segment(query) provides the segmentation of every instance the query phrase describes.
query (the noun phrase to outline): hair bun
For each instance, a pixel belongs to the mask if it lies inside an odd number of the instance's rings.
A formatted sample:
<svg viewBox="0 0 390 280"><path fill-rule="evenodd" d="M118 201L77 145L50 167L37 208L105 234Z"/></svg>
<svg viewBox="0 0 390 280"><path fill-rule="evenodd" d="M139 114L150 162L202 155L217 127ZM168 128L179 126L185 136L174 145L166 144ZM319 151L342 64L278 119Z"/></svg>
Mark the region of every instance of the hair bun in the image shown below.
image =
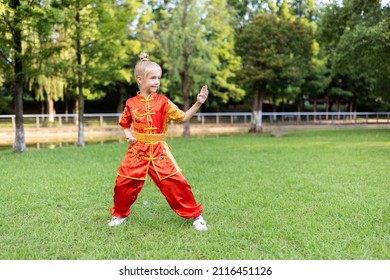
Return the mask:
<svg viewBox="0 0 390 280"><path fill-rule="evenodd" d="M145 52L144 51L141 55L140 53L139 59L140 57L140 61L149 61L148 56L149 55Z"/></svg>

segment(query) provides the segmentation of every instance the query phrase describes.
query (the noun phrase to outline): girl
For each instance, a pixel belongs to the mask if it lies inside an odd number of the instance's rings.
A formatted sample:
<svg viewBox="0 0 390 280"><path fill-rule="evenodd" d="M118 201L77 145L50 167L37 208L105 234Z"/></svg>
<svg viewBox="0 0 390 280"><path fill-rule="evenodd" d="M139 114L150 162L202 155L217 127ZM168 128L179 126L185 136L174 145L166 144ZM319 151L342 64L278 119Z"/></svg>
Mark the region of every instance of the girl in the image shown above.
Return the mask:
<svg viewBox="0 0 390 280"><path fill-rule="evenodd" d="M147 54L141 54L141 59L135 66L135 78L138 84L139 90L136 96L128 99L119 123L125 133L129 148L118 171L114 193L114 204L111 210L112 217L109 221L109 226L118 226L124 222L130 214L130 207L135 201L148 175L160 190L175 213L186 219L194 219L193 224L194 228L199 231L207 231L207 225L201 214L204 208L196 202L190 186L186 180L172 155L169 147L165 141L165 136L169 121L188 122L206 100L208 96L207 86L203 86L197 97L196 103L186 112L182 111L166 97L156 93L160 85L162 70L158 64L149 60Z"/></svg>

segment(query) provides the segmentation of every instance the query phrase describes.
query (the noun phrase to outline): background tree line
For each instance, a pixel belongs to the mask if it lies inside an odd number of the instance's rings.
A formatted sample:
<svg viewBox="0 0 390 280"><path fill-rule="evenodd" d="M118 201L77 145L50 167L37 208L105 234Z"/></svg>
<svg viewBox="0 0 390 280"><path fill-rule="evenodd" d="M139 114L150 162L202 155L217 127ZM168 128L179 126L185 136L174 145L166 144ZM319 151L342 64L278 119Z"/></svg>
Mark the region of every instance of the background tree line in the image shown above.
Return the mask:
<svg viewBox="0 0 390 280"><path fill-rule="evenodd" d="M84 146L83 116L86 100L115 100L118 113L122 110L124 100L133 95L137 90L132 71L140 53L147 50L153 60L162 64L164 75L160 91L187 110L202 84L209 84L210 96L203 110L221 111L242 106L250 108L255 116L252 131L261 131L261 114L262 110L327 110L344 105L351 111L372 109L389 111L390 45L390 5L378 0L346 0L323 5L313 0L182 0L115 0L1 0L0 8L0 113L16 113L15 151L24 151L23 104L28 100L34 100L42 113L54 114L59 103L63 112L78 114L79 135L78 146ZM188 123L185 135L190 135ZM10 101L14 107L10 109Z"/></svg>

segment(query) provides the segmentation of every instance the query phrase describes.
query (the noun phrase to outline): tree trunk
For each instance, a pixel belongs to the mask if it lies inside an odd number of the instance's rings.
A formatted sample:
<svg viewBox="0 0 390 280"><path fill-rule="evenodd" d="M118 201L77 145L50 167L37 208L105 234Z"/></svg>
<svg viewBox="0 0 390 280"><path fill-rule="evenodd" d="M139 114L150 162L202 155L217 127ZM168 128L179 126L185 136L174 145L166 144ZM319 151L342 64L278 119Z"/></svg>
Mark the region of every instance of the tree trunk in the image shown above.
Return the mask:
<svg viewBox="0 0 390 280"><path fill-rule="evenodd" d="M84 135L84 106L83 85L83 81L82 58L81 40L80 19L80 14L78 10L76 13L76 21L78 24L77 26L78 30L76 31L77 35L76 42L76 47L77 65L77 69L78 103L78 139L77 146L79 147L83 147L85 146Z"/></svg>
<svg viewBox="0 0 390 280"><path fill-rule="evenodd" d="M356 114L357 110L357 99L355 96L352 101L353 118L356 120L357 116Z"/></svg>
<svg viewBox="0 0 390 280"><path fill-rule="evenodd" d="M45 103L43 100L41 101L40 102L41 107L40 105L41 108L40 112L43 116L44 115L46 111L45 108ZM43 117L42 118L43 120Z"/></svg>
<svg viewBox="0 0 390 280"><path fill-rule="evenodd" d="M54 105L54 101L52 97L48 96L47 97L47 112L49 116L49 122L52 123L54 122L54 116L56 113Z"/></svg>
<svg viewBox="0 0 390 280"><path fill-rule="evenodd" d="M328 120L329 119L328 114L330 110L330 104L329 99L330 98L326 97L326 120Z"/></svg>
<svg viewBox="0 0 390 280"><path fill-rule="evenodd" d="M24 130L23 111L23 86L19 80L20 79L16 78L15 85L15 124L16 126L15 133L14 152L24 152L27 150L25 140Z"/></svg>
<svg viewBox="0 0 390 280"><path fill-rule="evenodd" d="M263 132L262 125L262 111L264 95L262 84L261 82L256 82L254 86L253 100L252 109L252 122L250 130L250 132L259 133Z"/></svg>
<svg viewBox="0 0 390 280"><path fill-rule="evenodd" d="M189 68L190 69L189 59L191 55L193 46L192 40L186 40L182 54L184 63L183 69L180 74L182 86L183 106L184 104L183 110L186 111L190 108L189 94L190 78ZM183 16L181 20L181 24L183 29L185 29L187 24L187 16L189 8L191 4L191 1L185 1L183 8ZM190 121L184 123L183 135L181 135L185 138L190 137Z"/></svg>
<svg viewBox="0 0 390 280"><path fill-rule="evenodd" d="M353 104L352 100L350 100L349 105L350 114L349 119L352 120L353 118Z"/></svg>
<svg viewBox="0 0 390 280"><path fill-rule="evenodd" d="M18 7L20 7L20 0L14 0L10 2L10 7L15 11L15 15L13 35L14 49L15 53L14 64L14 85L15 115L15 123L16 127L15 132L15 140L13 150L20 153L27 151L25 140L24 130L23 111L23 89L24 81L23 64L21 56L22 54L22 40L21 31L19 25L20 20L19 17Z"/></svg>
<svg viewBox="0 0 390 280"><path fill-rule="evenodd" d="M276 98L275 95L272 99L273 104L272 106L274 115L270 118L271 123L273 121L277 121L277 117L276 114L277 110L276 103Z"/></svg>
<svg viewBox="0 0 390 280"><path fill-rule="evenodd" d="M73 114L77 115L76 116L75 118L74 116L74 121L75 125L79 126L78 125L79 121L78 123L79 106L79 99L77 98L75 98L74 103Z"/></svg>
<svg viewBox="0 0 390 280"><path fill-rule="evenodd" d="M124 95L126 90L124 86L122 85L121 84L119 91L119 100L117 106L116 112L118 113L122 113L124 109Z"/></svg>
<svg viewBox="0 0 390 280"><path fill-rule="evenodd" d="M67 95L68 94L64 94L64 104L65 106L64 111L66 115L65 120L67 123L69 120L68 116L69 112L69 103L68 103L69 101Z"/></svg>
<svg viewBox="0 0 390 280"><path fill-rule="evenodd" d="M190 84L189 77L189 70L188 55L187 57L185 53L185 63L183 71L180 73L182 86L183 106L184 104L183 110L186 111L190 108L189 93L189 82ZM190 137L190 121L186 121L188 122L184 123L183 137L186 138Z"/></svg>
<svg viewBox="0 0 390 280"><path fill-rule="evenodd" d="M341 108L340 100L337 100L337 104L338 116L338 120L340 120L340 116Z"/></svg>
<svg viewBox="0 0 390 280"><path fill-rule="evenodd" d="M299 113L301 113L301 112L303 109L302 102L303 104L303 98L302 100L299 96L296 101L297 111ZM297 118L297 121L301 121L301 116L302 115L298 114Z"/></svg>

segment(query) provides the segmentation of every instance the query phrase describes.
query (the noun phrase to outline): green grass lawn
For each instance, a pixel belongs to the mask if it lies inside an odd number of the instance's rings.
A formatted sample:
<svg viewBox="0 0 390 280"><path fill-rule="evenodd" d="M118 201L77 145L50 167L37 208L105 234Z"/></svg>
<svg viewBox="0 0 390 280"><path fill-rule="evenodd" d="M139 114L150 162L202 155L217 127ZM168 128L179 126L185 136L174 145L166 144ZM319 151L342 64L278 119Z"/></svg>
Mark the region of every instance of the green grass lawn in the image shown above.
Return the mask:
<svg viewBox="0 0 390 280"><path fill-rule="evenodd" d="M43 260L48 259L101 260L118 259L145 260L153 259L214 260L253 260L332 259L339 260L362 259L367 260L390 259L390 129L349 129L341 130L293 131L286 137L274 138L267 134L185 139L173 139L168 142L185 176L191 184L197 201L204 206L204 215L210 229L206 232L196 232L192 227L192 221L180 218L170 208L157 188L148 180L133 207L129 221L117 228L109 228L106 222L109 218L116 172L127 148L125 143L91 145L84 148L70 147L37 150L31 149L25 154L15 154L9 150L0 152L0 260L29 259Z"/></svg>

